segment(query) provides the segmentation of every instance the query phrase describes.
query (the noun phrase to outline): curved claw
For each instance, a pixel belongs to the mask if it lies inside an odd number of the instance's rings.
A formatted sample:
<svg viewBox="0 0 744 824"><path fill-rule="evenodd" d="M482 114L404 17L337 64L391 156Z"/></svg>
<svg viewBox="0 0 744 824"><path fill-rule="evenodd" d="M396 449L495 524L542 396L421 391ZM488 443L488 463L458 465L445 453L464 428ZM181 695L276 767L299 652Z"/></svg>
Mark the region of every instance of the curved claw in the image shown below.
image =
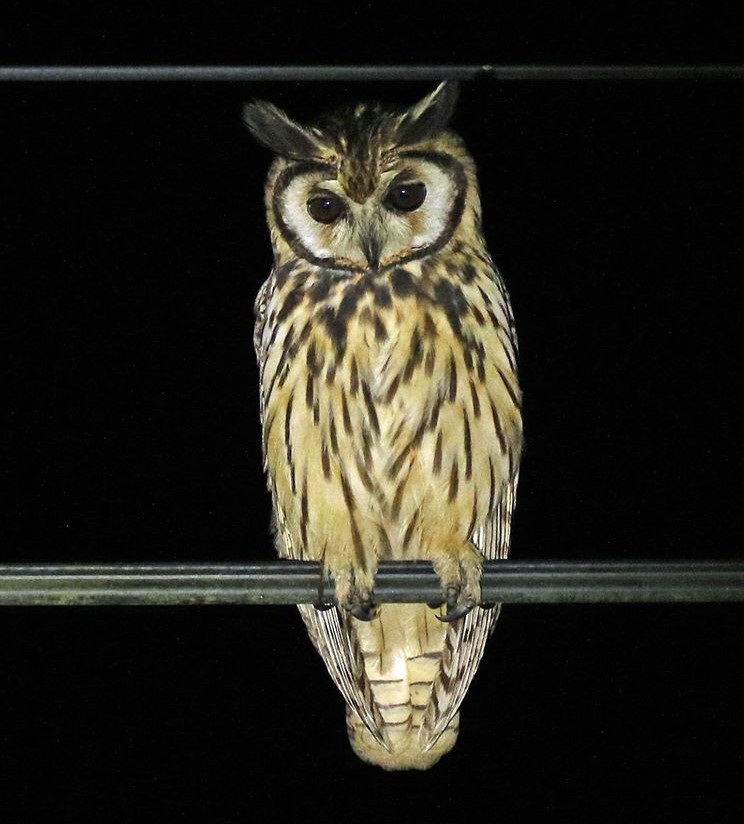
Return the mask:
<svg viewBox="0 0 744 824"><path fill-rule="evenodd" d="M448 623L456 621L463 617L474 608L475 602L465 594L463 594L461 586L457 585L449 585L444 588L445 602L447 607L445 616L437 615L438 620Z"/></svg>
<svg viewBox="0 0 744 824"><path fill-rule="evenodd" d="M324 577L321 577L318 587L318 594L316 599L313 603L313 607L318 611L327 611L334 608L336 605L332 599L328 599L325 592L326 586L326 581Z"/></svg>
<svg viewBox="0 0 744 824"><path fill-rule="evenodd" d="M453 607L455 608L449 608L444 616L435 616L439 620L446 623L450 623L458 620L468 614L473 608L475 604L466 603Z"/></svg>

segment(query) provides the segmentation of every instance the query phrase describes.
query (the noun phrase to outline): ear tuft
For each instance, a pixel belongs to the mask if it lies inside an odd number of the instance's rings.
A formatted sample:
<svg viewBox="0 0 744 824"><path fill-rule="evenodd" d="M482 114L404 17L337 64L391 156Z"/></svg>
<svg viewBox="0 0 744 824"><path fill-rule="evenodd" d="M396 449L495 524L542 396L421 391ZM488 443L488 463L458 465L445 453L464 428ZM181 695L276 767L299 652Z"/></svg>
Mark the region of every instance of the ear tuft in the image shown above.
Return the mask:
<svg viewBox="0 0 744 824"><path fill-rule="evenodd" d="M443 81L436 89L408 110L403 117L398 127L397 136L400 144L408 144L418 142L435 136L445 130L453 114L459 93L459 84L455 81Z"/></svg>
<svg viewBox="0 0 744 824"><path fill-rule="evenodd" d="M255 101L246 105L243 110L243 120L258 143L279 155L299 160L305 160L319 157L322 153L322 148L317 138L308 130L292 119L282 110L270 103L262 101Z"/></svg>

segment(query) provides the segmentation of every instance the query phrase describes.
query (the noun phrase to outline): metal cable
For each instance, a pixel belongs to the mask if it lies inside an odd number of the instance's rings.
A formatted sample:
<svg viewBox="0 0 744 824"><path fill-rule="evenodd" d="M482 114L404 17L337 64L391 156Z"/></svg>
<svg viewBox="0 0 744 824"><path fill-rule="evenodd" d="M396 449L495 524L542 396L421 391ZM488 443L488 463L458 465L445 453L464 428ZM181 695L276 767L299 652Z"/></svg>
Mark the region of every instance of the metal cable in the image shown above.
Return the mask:
<svg viewBox="0 0 744 824"><path fill-rule="evenodd" d="M483 65L346 65L334 66L312 65L282 66L212 65L70 66L0 66L0 81L43 82L160 82L184 81L193 82L318 81L357 81L390 80L425 81L448 79L470 80L480 76L502 81L528 80L532 81L639 80L744 80L744 65Z"/></svg>
<svg viewBox="0 0 744 824"><path fill-rule="evenodd" d="M322 597L319 563L277 560L257 563L79 564L0 565L0 606L243 604L247 605L313 603L332 600L333 588L329 583ZM603 603L700 603L744 601L744 562L701 562L509 561L486 561L482 581L483 602L536 604ZM436 602L441 600L440 584L429 562L382 562L376 578L375 597L378 602Z"/></svg>

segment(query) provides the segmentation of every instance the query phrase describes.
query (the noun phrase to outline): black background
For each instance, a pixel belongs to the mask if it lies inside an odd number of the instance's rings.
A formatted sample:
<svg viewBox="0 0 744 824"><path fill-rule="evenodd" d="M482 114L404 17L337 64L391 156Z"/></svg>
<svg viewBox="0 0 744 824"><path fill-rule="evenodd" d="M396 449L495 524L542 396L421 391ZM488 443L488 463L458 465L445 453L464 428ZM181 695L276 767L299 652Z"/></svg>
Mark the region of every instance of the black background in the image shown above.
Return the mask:
<svg viewBox="0 0 744 824"><path fill-rule="evenodd" d="M429 773L387 774L359 763L346 742L341 700L290 608L6 608L0 614L0 784L19 821L70 811L137 820L244 821L267 801L271 810L328 818L491 816L514 820L564 813L580 820L661 820L679 810L713 821L739 820L742 811L741 606L506 607L465 705L457 748ZM254 144L240 123L240 105L253 96L271 99L301 119L333 105L367 97L407 106L432 88L430 83L2 85L3 244L0 250L0 333L2 337L2 561L270 560L269 505L261 468L252 302L272 263L261 198L269 154ZM464 136L479 166L488 243L511 292L520 338L527 444L513 538L514 558L741 558L742 129L740 84L729 82L476 82L465 84L453 126ZM283 9L229 13L225 4L206 4L198 15L181 10L123 13L70 3L66 18L20 12L5 28L1 63L359 63L742 62L734 23L686 5L618 17L543 11L484 24L475 8L460 7L426 24L407 7L381 19L369 4L343 14L314 4L297 17Z"/></svg>

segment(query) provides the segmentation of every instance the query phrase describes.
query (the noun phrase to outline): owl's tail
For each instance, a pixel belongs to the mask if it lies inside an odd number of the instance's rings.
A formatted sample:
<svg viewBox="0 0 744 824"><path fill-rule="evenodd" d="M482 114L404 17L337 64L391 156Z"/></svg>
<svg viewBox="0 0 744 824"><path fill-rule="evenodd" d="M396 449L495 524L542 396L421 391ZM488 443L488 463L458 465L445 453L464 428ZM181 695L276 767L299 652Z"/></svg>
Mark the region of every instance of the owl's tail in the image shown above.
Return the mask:
<svg viewBox="0 0 744 824"><path fill-rule="evenodd" d="M355 622L356 637L363 655L365 673L381 723L381 731L385 746L374 736L352 708L347 708L347 727L351 746L361 759L388 770L428 769L454 746L459 728L459 715L454 713L445 728L434 740L427 734L425 717L436 690L433 686L439 675L448 626L436 619L434 611L425 605L399 604L385 604L380 609L379 617L368 624Z"/></svg>

